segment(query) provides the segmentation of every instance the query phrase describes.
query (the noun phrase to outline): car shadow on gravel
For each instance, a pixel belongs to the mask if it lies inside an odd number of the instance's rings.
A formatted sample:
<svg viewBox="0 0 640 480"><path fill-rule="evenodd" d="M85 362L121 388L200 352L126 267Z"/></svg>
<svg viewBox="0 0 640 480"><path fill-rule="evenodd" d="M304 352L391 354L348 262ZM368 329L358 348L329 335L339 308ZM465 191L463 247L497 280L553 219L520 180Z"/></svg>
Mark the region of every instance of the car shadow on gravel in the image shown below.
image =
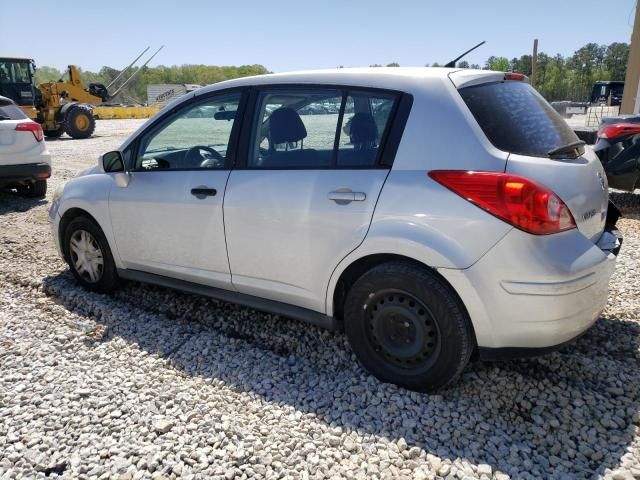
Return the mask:
<svg viewBox="0 0 640 480"><path fill-rule="evenodd" d="M13 190L5 189L0 189L0 216L8 213L17 212L25 212L38 206L46 204L47 200L43 198L31 198L20 195Z"/></svg>
<svg viewBox="0 0 640 480"><path fill-rule="evenodd" d="M131 282L111 296L88 293L77 287L68 271L44 279L44 292L88 324L86 345L118 338L165 360L167 368L176 368L185 375L223 382L232 389L256 395L268 402L288 405L332 427L373 435L417 447L443 459L465 459L473 464L484 464L517 478L540 478L565 475L569 478L589 478L630 462L626 448L632 443L639 419L640 391L640 326L636 321L603 317L575 344L541 358L500 363L472 362L455 385L434 395L420 394L379 382L358 367L343 335L215 300ZM438 459L429 460L438 469Z"/></svg>

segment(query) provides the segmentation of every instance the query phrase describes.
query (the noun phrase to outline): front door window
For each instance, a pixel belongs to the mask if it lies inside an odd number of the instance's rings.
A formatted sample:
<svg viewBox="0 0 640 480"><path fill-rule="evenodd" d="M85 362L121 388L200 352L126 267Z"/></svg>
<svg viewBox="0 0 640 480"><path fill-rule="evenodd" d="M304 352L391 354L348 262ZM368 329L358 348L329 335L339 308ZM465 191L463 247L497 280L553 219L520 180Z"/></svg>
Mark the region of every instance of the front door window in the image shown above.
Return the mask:
<svg viewBox="0 0 640 480"><path fill-rule="evenodd" d="M193 104L186 108L148 134L142 139L134 170L148 171L153 170L178 170L223 169L227 166L229 143L240 100L240 94L236 93Z"/></svg>

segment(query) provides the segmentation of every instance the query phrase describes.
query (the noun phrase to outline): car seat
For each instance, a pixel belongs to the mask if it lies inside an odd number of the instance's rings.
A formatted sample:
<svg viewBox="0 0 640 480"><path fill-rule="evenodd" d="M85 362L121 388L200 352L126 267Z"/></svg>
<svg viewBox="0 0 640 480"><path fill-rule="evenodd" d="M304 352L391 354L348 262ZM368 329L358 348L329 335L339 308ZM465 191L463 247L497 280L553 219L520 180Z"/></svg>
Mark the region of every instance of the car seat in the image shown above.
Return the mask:
<svg viewBox="0 0 640 480"><path fill-rule="evenodd" d="M316 151L312 149L304 149L304 140L307 136L307 130L298 113L293 109L286 107L281 107L271 113L268 122L268 129L269 151L263 160L262 166L267 168L290 167L311 167L315 166L316 160ZM276 145L284 145L285 150L277 150ZM291 144L296 144L300 143L299 147L296 145L290 150Z"/></svg>
<svg viewBox="0 0 640 480"><path fill-rule="evenodd" d="M338 166L368 166L374 164L377 154L377 139L378 135L377 126L373 116L369 113L360 112L354 115L350 120L350 125L349 134L353 150L340 150L338 156Z"/></svg>

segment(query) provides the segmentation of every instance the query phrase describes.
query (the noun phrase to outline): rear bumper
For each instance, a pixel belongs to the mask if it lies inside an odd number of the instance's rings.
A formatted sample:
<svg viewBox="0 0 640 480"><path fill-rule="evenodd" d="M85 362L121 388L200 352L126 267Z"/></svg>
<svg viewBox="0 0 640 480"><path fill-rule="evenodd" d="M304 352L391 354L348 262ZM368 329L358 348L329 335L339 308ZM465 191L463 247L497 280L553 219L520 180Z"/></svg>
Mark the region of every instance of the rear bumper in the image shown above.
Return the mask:
<svg viewBox="0 0 640 480"><path fill-rule="evenodd" d="M43 162L39 162L37 163L32 163L12 165L0 165L0 185L8 185L16 183L22 183L26 181L41 180L45 180L51 176L51 167L49 163Z"/></svg>
<svg viewBox="0 0 640 480"><path fill-rule="evenodd" d="M564 233L547 236L535 236L513 229L499 243L473 266L465 270L440 269L439 271L457 291L468 310L473 324L480 353L483 358L502 358L534 356L559 348L583 334L597 319L607 303L609 280L615 268L615 251L619 244L611 238L614 234L609 232L597 246L575 229Z"/></svg>
<svg viewBox="0 0 640 480"><path fill-rule="evenodd" d="M584 335L588 331L586 330L576 336L566 341L556 345L545 347L504 347L498 348L480 347L478 348L480 359L484 361L505 361L515 359L530 358L545 355L551 353L571 344Z"/></svg>

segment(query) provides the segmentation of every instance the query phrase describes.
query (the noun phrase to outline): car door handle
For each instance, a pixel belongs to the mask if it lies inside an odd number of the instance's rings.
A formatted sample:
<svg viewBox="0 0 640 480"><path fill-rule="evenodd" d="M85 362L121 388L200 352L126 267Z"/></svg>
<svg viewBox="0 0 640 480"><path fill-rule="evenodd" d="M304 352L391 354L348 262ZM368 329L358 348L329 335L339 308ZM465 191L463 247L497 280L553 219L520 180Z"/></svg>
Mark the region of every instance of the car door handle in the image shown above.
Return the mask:
<svg viewBox="0 0 640 480"><path fill-rule="evenodd" d="M199 199L203 199L209 196L215 196L217 193L216 189L209 188L205 187L197 187L191 189L191 194L195 196Z"/></svg>
<svg viewBox="0 0 640 480"><path fill-rule="evenodd" d="M363 201L366 199L366 195L364 192L342 191L333 191L328 194L328 199L338 202L342 202Z"/></svg>

